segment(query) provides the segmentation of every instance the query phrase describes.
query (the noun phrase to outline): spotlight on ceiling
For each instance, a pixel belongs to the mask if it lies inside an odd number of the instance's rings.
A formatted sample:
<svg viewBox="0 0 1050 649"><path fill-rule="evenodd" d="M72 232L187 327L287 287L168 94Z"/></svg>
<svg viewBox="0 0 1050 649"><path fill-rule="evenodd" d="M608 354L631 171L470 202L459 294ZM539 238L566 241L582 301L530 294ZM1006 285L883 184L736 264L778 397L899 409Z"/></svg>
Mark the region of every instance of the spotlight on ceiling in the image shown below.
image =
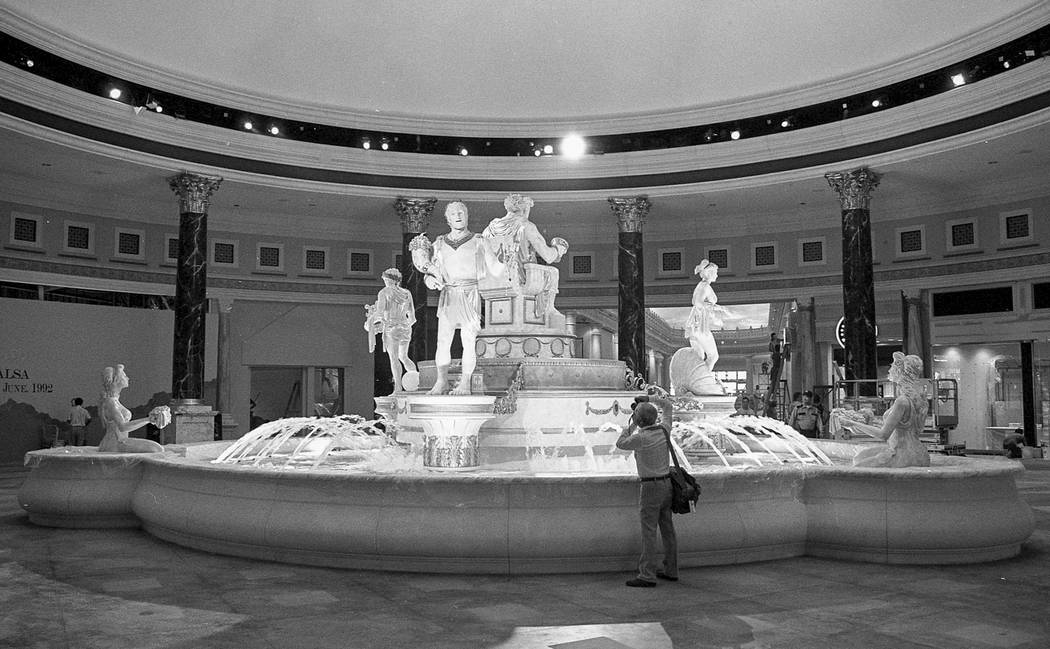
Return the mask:
<svg viewBox="0 0 1050 649"><path fill-rule="evenodd" d="M571 159L578 159L583 156L586 150L586 143L582 137L576 134L571 134L562 139L560 146L561 154L565 157Z"/></svg>
<svg viewBox="0 0 1050 649"><path fill-rule="evenodd" d="M383 138L381 141L381 149L384 150L388 150L390 146L390 142L387 138Z"/></svg>
<svg viewBox="0 0 1050 649"><path fill-rule="evenodd" d="M116 87L111 87L108 91L108 97L115 100L119 100L122 95L121 89Z"/></svg>
<svg viewBox="0 0 1050 649"><path fill-rule="evenodd" d="M366 137L362 139L362 148L366 150L370 150L371 146L370 138Z"/></svg>
<svg viewBox="0 0 1050 649"><path fill-rule="evenodd" d="M542 149L544 154L548 155L552 154L554 150L553 145L549 144L545 144Z"/></svg>
<svg viewBox="0 0 1050 649"><path fill-rule="evenodd" d="M154 98L150 97L146 103L145 106L147 109L152 110L158 113L163 113L163 108Z"/></svg>
<svg viewBox="0 0 1050 649"><path fill-rule="evenodd" d="M279 128L275 125L273 125L268 129L271 134L276 136L280 133Z"/></svg>
<svg viewBox="0 0 1050 649"><path fill-rule="evenodd" d="M459 154L462 156L466 156L470 154L467 148L463 147L462 146L459 150Z"/></svg>
<svg viewBox="0 0 1050 649"><path fill-rule="evenodd" d="M791 126L792 122L791 123L791 118L785 118L781 121L780 126L783 128L787 128Z"/></svg>
<svg viewBox="0 0 1050 649"><path fill-rule="evenodd" d="M875 99L871 102L871 106L874 108L878 108L882 106L882 102L879 98Z"/></svg>
<svg viewBox="0 0 1050 649"><path fill-rule="evenodd" d="M251 121L249 120L245 120L243 124L244 129L249 131L253 129L253 125Z"/></svg>
<svg viewBox="0 0 1050 649"><path fill-rule="evenodd" d="M539 149L535 149L534 151L534 155L537 157L541 156L542 155L542 151Z"/></svg>
<svg viewBox="0 0 1050 649"><path fill-rule="evenodd" d="M961 73L958 73L951 76L951 81L956 87L964 85L966 82L965 76Z"/></svg>
<svg viewBox="0 0 1050 649"><path fill-rule="evenodd" d="M741 133L739 129L735 129L730 132L730 137L732 140L736 140L740 139L741 135Z"/></svg>

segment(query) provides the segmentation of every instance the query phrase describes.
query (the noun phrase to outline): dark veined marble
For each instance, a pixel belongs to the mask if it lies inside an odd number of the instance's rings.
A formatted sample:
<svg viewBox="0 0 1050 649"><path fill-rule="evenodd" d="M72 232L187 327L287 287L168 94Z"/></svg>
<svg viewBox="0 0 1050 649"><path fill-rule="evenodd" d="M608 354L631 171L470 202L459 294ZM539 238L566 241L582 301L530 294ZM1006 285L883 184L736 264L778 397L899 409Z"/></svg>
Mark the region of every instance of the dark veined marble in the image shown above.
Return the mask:
<svg viewBox="0 0 1050 649"><path fill-rule="evenodd" d="M877 379L876 328L870 213L868 209L842 209L844 328L845 358L847 373L858 379ZM874 394L876 386L872 384L861 384L861 394Z"/></svg>
<svg viewBox="0 0 1050 649"><path fill-rule="evenodd" d="M181 212L180 217L179 240L179 252L176 281L172 396L174 400L201 399L203 392L207 271L207 213Z"/></svg>
<svg viewBox="0 0 1050 649"><path fill-rule="evenodd" d="M647 376L648 365L645 353L645 317L642 232L619 232L618 269L619 273L618 326L618 358L623 361L638 375Z"/></svg>
<svg viewBox="0 0 1050 649"><path fill-rule="evenodd" d="M419 271L412 262L409 243L418 233L404 232L403 236L401 272L402 272L402 286L412 294L416 319L416 323L412 330L412 336L409 348L409 357L415 361L431 359L436 349L436 309L427 308L428 290L424 282L425 274Z"/></svg>

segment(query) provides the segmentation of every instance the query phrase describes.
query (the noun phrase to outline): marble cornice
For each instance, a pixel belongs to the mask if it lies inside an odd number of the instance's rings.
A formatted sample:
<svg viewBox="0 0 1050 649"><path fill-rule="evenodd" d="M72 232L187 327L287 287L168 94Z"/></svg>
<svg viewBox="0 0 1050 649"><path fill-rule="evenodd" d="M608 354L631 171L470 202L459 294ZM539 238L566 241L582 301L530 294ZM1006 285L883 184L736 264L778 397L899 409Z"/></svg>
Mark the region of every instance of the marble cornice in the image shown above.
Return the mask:
<svg viewBox="0 0 1050 649"><path fill-rule="evenodd" d="M170 295L174 293L175 273L133 270L100 266L72 264L32 258L22 258L0 255L0 278L15 281L46 284L69 285L68 278L75 277L77 288L100 290L118 290ZM238 295L242 297L253 296L257 299L276 299L274 293L283 295L282 302L286 299L313 301L311 297L322 299L341 296L358 296L373 298L377 290L376 282L362 283L305 281L301 282L231 278L210 276L207 281L209 297L215 297L215 293Z"/></svg>
<svg viewBox="0 0 1050 649"><path fill-rule="evenodd" d="M967 257L965 261L874 269L876 291L930 288L942 290L1050 277L1050 252L1039 251L1026 254L999 256L987 259ZM102 290L118 290L151 294L169 294L174 291L175 273L77 264L0 254L0 279L19 282L63 285ZM306 302L332 300L354 303L374 298L377 289L374 281L332 282L243 279L211 276L208 280L209 297L228 293L242 299L268 299ZM841 296L841 274L832 273L823 275L764 277L734 281L719 280L718 291L724 303L728 298L737 303L775 301L797 296ZM598 285L569 285L560 288L558 303L560 307L578 310L589 319L611 330L619 326L615 310L599 307L616 302L617 288L614 283ZM646 285L646 298L650 309L665 306L687 306L692 287L681 283L652 283Z"/></svg>
<svg viewBox="0 0 1050 649"><path fill-rule="evenodd" d="M885 65L796 90L745 98L732 103L632 115L570 119L546 118L539 120L468 120L392 114L377 115L373 112L349 110L345 107L315 104L305 97L292 102L264 94L187 78L176 69L162 69L78 42L72 37L27 20L9 8L0 7L0 21L8 32L20 39L84 65L135 82L164 89L169 92L251 112L282 116L289 119L388 132L422 132L436 135L487 136L497 131L507 137L560 136L568 129L587 134L641 132L736 119L745 116L788 110L864 92L923 74L957 62L1019 37L1050 21L1050 4L1034 1L1024 10L987 28L954 38L937 48Z"/></svg>

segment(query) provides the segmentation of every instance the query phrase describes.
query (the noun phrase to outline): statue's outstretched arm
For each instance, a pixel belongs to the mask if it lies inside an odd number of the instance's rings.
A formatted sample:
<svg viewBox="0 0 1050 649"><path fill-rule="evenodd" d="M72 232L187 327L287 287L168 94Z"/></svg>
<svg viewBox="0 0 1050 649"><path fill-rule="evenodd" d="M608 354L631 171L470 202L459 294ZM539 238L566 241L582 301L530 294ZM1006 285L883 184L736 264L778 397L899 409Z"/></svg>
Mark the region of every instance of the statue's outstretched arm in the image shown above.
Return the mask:
<svg viewBox="0 0 1050 649"><path fill-rule="evenodd" d="M551 240L552 245L548 245L544 238L535 225L530 222L526 227L526 235L529 243L541 258L548 263L556 263L560 261L562 257L568 249L568 243L560 237L556 237Z"/></svg>

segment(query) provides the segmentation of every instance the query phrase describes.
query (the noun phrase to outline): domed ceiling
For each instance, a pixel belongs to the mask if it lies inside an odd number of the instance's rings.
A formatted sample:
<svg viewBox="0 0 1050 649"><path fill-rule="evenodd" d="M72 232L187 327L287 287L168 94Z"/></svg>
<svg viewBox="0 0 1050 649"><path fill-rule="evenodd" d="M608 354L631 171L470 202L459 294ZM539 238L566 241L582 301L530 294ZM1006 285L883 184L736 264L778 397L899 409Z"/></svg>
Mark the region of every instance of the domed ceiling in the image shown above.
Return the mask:
<svg viewBox="0 0 1050 649"><path fill-rule="evenodd" d="M581 125L597 121L606 132L625 131L672 116L687 124L695 110L715 108L734 110L749 100L779 101L805 89L809 98L842 96L860 83L872 87L914 74L916 67L951 63L1032 28L1031 15L1042 2L1032 0L826 1L775 2L733 0L616 2L589 0L502 3L473 0L437 0L430 2L375 2L371 0L315 0L239 3L192 0L108 0L104 2L69 2L65 0L5 0L0 4L24 21L29 35L75 60L141 81L254 108L260 102L282 105L292 111L313 110L346 121L402 122L450 132L479 125L515 123Z"/></svg>
<svg viewBox="0 0 1050 649"><path fill-rule="evenodd" d="M155 0L0 0L0 29L51 53L133 82L230 107L318 123L412 133L495 136L626 133L767 114L859 93L936 70L1020 37L1050 22L1050 4L1044 0L815 1L663 0L617 3L593 0L504 3L461 0L380 3L360 0L243 3ZM391 198L402 194L483 201L496 212L507 191L531 192L537 199L536 221L557 223L573 241L606 239L616 233L605 196L647 194L655 200L646 238L727 236L773 225L779 230L831 227L839 207L822 174L866 163L883 175L873 218L911 218L1041 192L1050 159L1050 109L1035 110L1004 122L871 153L822 158L814 152L838 150L967 117L1017 99L998 97L994 79L923 101L926 113L906 105L873 117L769 136L684 149L595 156L574 163L552 158L495 159L339 149L198 125L145 112L75 91L41 86L64 118L89 122L101 114L99 126L230 160L246 152L287 166L378 177L374 184L277 176L95 142L0 113L0 200L102 215L131 214L144 221L170 221L173 202L165 178L180 168L227 178L211 205L215 228L261 227L275 234L398 238ZM1050 93L1046 57L1004 75L1030 96ZM710 169L719 172L694 180L666 182L674 174ZM558 190L553 180L582 179L574 189ZM801 160L793 166L763 167L767 160ZM6 78L22 82L31 76L14 68ZM395 176L407 180L398 186L382 181ZM442 186L444 179L462 180L458 187Z"/></svg>

